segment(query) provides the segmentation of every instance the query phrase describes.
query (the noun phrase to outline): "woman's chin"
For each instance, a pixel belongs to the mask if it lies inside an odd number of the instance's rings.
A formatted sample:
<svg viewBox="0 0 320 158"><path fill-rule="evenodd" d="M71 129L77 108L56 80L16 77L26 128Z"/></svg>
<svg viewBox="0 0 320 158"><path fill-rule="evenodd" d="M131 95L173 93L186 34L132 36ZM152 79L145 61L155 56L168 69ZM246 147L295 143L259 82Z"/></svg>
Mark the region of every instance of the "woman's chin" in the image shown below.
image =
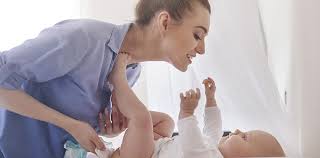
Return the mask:
<svg viewBox="0 0 320 158"><path fill-rule="evenodd" d="M174 65L175 68L182 72L186 72L188 68L188 65Z"/></svg>
<svg viewBox="0 0 320 158"><path fill-rule="evenodd" d="M188 68L189 64L179 63L174 62L170 61L166 61L175 67L177 69L182 72L186 72Z"/></svg>

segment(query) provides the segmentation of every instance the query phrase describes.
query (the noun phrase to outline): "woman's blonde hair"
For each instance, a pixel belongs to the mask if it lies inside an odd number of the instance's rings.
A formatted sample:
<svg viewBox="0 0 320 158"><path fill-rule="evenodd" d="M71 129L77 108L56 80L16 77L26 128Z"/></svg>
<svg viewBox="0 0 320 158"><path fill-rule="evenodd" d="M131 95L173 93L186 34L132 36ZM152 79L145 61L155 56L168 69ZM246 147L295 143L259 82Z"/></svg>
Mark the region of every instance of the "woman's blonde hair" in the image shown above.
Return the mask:
<svg viewBox="0 0 320 158"><path fill-rule="evenodd" d="M135 10L136 18L135 22L140 25L144 26L148 25L157 12L163 10L167 11L174 20L178 21L178 22L182 20L184 15L185 15L186 11L191 11L192 13L194 3L198 3L202 5L204 8L208 10L211 15L211 8L210 4L208 0L139 0Z"/></svg>

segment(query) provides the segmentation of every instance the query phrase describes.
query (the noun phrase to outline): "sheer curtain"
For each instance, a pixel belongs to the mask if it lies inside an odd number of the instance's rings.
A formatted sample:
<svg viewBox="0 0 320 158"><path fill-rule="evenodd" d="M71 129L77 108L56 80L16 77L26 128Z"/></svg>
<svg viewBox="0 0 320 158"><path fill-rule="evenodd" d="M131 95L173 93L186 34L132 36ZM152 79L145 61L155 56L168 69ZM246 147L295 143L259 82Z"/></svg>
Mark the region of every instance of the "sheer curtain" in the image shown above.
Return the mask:
<svg viewBox="0 0 320 158"><path fill-rule="evenodd" d="M203 79L209 76L215 79L217 87L217 101L222 111L223 129L232 131L237 128L244 130L251 130L258 129L270 132L277 137L284 148L288 156L295 156L299 155L299 139L297 123L297 118L292 113L292 107L285 104L279 91L283 89L276 84L281 74L275 73L270 70L275 65L268 59L273 59L268 55L275 52L270 48L281 49L281 45L273 45L269 48L265 35L265 26L263 22L271 23L260 11L258 1L252 0L213 0L213 13L211 19L211 25L210 32L206 41L206 54L197 58L186 73L180 73L169 65L160 63L150 63L146 64L146 79L148 104L150 108L165 112L169 114L177 120L179 108L179 92L190 88L201 87L202 94L205 94L201 84ZM203 127L202 118L204 98L203 96L196 114L200 121L200 127ZM290 37L285 35L280 36L289 39Z"/></svg>

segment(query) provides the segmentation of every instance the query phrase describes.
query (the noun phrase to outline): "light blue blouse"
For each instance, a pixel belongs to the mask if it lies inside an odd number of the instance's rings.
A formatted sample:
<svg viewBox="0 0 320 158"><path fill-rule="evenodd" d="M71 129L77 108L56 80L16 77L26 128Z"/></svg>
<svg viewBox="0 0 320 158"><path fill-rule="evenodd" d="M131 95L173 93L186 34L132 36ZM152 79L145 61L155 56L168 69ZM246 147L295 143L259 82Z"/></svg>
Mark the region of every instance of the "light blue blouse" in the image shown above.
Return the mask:
<svg viewBox="0 0 320 158"><path fill-rule="evenodd" d="M78 19L76 20L68 20L60 22L53 26L42 31L36 38L25 41L24 43L10 50L0 53L0 87L8 89L17 89L22 90L44 104L62 113L71 117L88 123L98 131L98 113L104 111L105 107L110 108L110 98L111 92L106 80L113 67L114 62L123 40L131 24L117 25L99 21L86 19ZM72 139L72 136L62 129L46 122L39 121L22 116L0 108L0 158L62 158L65 150L63 146L67 139ZM127 67L127 77L130 85L133 86L139 76L141 68L140 64L134 64Z"/></svg>

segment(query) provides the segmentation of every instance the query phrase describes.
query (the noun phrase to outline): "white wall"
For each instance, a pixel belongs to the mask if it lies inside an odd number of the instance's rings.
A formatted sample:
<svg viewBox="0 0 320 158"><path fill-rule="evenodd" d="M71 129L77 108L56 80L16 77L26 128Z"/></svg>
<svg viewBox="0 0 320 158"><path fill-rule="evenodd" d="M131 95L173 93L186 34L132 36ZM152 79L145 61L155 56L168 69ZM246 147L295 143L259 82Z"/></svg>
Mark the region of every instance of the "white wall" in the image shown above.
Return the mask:
<svg viewBox="0 0 320 158"><path fill-rule="evenodd" d="M290 103L292 102L288 99L292 97L292 91L290 87L290 82L292 79L291 73L295 70L292 68L292 64L294 64L292 60L293 52L292 42L293 30L293 0L280 0L282 1L274 0L259 0L259 8L260 8L263 26L266 42L266 49L268 57L268 62L279 92L283 106L281 115L283 115L287 118L289 118L287 123L281 128L287 128L288 133L282 133L286 135L288 151L292 151L288 154L292 156L301 155L300 141L299 136L300 138L300 127L299 123L300 115L299 111L300 105Z"/></svg>
<svg viewBox="0 0 320 158"><path fill-rule="evenodd" d="M319 48L320 36L320 13L319 9L320 5L320 1L314 0L309 0L305 1L299 0L284 0L280 1L276 0L259 0L262 14L268 47L269 62L283 100L285 100L284 92L287 92L287 102L285 115L289 116L291 119L290 123L286 125L286 128L291 128L293 132L287 133L297 138L292 138L292 143L296 142L298 149L300 155L304 157L319 157L319 153L318 149L320 145L319 138L314 136L320 134L320 125L318 115L320 108L318 105L320 101L320 93L319 95L320 86L319 82L320 78L320 72L318 59L320 58Z"/></svg>
<svg viewBox="0 0 320 158"><path fill-rule="evenodd" d="M62 20L66 19L75 18L79 18L80 12L79 4L78 0L56 0L52 1L46 0L30 0L26 1L16 0L0 0L0 51L7 50L15 46L20 44L27 39L35 37L41 30L54 24Z"/></svg>
<svg viewBox="0 0 320 158"><path fill-rule="evenodd" d="M117 24L121 24L125 22L131 22L134 18L134 13L135 5L137 2L137 0L86 0L80 0L81 8L81 17L86 18L91 18L105 21L110 22Z"/></svg>
<svg viewBox="0 0 320 158"><path fill-rule="evenodd" d="M292 0L259 0L259 6L261 13L263 28L266 40L266 52L268 56L269 64L270 67L277 84L279 91L283 101L285 102L285 91L287 90L289 74L290 59L292 50L291 51L292 35Z"/></svg>
<svg viewBox="0 0 320 158"><path fill-rule="evenodd" d="M301 152L304 157L319 157L320 153L319 154L320 138L316 136L320 134L320 122L319 117L320 105L319 107L320 99L320 83L319 85L320 77L319 61L320 57L320 28L320 1L316 0L293 0L293 37L292 48L293 52L292 63L292 73L290 74L291 82L290 80L291 96L289 93L289 103L299 107L300 121L299 119L300 127Z"/></svg>

